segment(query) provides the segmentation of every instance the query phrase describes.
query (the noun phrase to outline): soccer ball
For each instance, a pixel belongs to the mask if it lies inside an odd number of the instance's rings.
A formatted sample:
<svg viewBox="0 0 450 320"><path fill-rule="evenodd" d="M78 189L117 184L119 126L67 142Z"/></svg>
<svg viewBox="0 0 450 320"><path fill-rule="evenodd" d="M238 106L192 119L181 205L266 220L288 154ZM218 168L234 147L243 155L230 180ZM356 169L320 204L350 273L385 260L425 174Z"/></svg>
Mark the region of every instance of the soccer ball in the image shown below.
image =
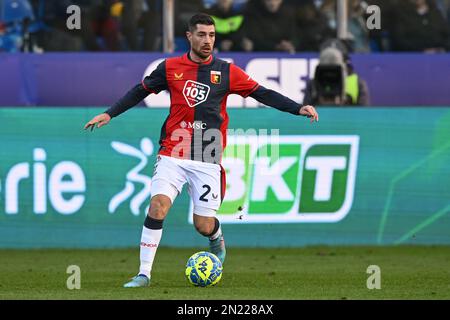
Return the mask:
<svg viewBox="0 0 450 320"><path fill-rule="evenodd" d="M222 264L218 257L210 252L202 251L203 252L198 252L192 255L187 261L185 273L188 280L192 285L197 286L203 287L212 286L216 285L220 280L222 276Z"/></svg>

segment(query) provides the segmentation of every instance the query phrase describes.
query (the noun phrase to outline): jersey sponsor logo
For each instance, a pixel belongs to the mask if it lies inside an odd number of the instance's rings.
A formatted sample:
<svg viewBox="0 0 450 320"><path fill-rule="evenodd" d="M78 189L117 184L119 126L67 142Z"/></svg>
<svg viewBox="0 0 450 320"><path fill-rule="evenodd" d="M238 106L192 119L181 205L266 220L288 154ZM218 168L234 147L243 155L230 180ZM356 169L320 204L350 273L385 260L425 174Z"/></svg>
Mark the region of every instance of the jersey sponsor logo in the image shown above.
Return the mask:
<svg viewBox="0 0 450 320"><path fill-rule="evenodd" d="M183 80L183 77L184 73L179 74L175 73L174 74L174 80L179 81L179 80Z"/></svg>
<svg viewBox="0 0 450 320"><path fill-rule="evenodd" d="M219 71L211 71L210 75L210 79L211 83L216 84L220 84L221 82L221 72Z"/></svg>
<svg viewBox="0 0 450 320"><path fill-rule="evenodd" d="M206 123L200 121L188 122L187 122L183 120L183 121L180 122L180 126L181 128L198 129L206 129Z"/></svg>
<svg viewBox="0 0 450 320"><path fill-rule="evenodd" d="M185 84L183 91L183 94L187 103L189 107L194 107L206 101L208 97L210 91L210 87L209 86L199 82L191 80L187 80Z"/></svg>

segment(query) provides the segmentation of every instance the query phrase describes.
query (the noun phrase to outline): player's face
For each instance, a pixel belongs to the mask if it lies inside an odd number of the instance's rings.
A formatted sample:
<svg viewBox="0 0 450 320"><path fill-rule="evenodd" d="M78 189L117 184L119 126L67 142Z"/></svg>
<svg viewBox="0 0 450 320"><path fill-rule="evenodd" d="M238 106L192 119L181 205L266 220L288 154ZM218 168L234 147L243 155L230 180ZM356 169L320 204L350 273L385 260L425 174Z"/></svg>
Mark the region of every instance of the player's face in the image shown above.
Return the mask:
<svg viewBox="0 0 450 320"><path fill-rule="evenodd" d="M215 29L214 25L206 25L196 24L197 29L192 32L187 31L187 36L192 50L196 55L202 59L207 59L211 55L214 46L215 38Z"/></svg>

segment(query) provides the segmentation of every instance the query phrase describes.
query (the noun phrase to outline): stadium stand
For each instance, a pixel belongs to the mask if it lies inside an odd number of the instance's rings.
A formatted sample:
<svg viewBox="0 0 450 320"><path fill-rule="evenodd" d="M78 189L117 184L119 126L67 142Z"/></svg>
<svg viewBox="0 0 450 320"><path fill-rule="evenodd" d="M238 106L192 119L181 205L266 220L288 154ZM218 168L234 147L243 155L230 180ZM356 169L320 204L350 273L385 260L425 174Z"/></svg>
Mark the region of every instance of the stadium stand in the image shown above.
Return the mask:
<svg viewBox="0 0 450 320"><path fill-rule="evenodd" d="M95 51L162 51L162 0L61 0L5 0L0 2L0 51L6 52ZM184 34L187 20L194 12L202 11L207 12L214 16L219 26L217 49L221 51L256 51L318 52L320 44L336 35L336 0L186 0L175 2L175 51L186 51L187 45ZM450 46L450 0L348 0L348 42L351 52L363 53L369 52L413 51L420 52L447 52ZM68 15L65 9L72 4L80 6L82 10L82 30L67 30L66 23ZM381 10L382 28L369 30L366 23L368 17L367 8L371 5L377 5ZM281 32L285 42L279 46ZM267 9L271 7L276 8L271 14ZM264 41L260 40L263 33Z"/></svg>

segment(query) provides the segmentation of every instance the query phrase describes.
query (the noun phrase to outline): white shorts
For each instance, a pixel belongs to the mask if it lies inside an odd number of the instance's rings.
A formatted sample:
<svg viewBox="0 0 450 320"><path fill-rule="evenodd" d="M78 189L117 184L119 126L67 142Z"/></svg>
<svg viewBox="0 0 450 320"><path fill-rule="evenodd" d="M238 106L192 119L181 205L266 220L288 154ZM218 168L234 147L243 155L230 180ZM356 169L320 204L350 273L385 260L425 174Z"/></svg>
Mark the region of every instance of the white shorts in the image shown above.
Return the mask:
<svg viewBox="0 0 450 320"><path fill-rule="evenodd" d="M155 164L151 187L151 195L152 197L158 194L162 194L168 196L173 203L175 199L182 190L184 184L188 183L188 192L192 199L194 206L194 214L210 217L215 215L220 206L223 199L225 188L225 173L221 165L176 158L162 155L158 155L157 160Z"/></svg>

